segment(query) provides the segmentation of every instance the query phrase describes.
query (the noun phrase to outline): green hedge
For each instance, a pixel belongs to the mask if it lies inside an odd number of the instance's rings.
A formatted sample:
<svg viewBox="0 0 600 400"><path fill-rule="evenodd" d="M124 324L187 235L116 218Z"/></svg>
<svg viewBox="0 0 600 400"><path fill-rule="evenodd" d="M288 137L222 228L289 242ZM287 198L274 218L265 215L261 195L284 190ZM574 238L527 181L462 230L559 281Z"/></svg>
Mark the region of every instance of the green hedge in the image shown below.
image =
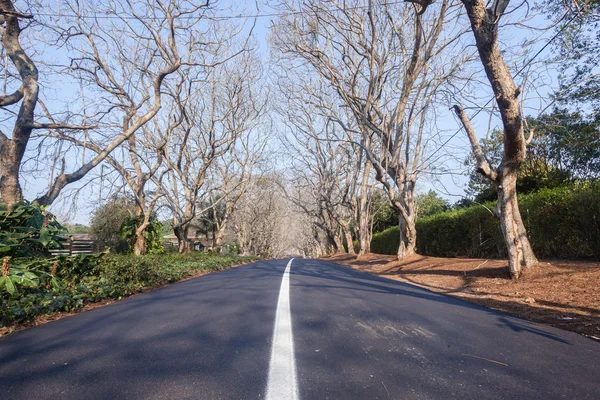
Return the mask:
<svg viewBox="0 0 600 400"><path fill-rule="evenodd" d="M523 219L536 255L541 258L600 259L600 183L588 183L583 185L550 189L543 189L537 192L519 196L519 203ZM448 211L417 220L417 249L420 254L444 257L468 257L501 258L505 257L505 250L498 220L483 206L477 205L471 207ZM397 226L373 235L371 247L373 252L384 254L396 254L399 239ZM486 208L493 209L496 203L485 203Z"/></svg>

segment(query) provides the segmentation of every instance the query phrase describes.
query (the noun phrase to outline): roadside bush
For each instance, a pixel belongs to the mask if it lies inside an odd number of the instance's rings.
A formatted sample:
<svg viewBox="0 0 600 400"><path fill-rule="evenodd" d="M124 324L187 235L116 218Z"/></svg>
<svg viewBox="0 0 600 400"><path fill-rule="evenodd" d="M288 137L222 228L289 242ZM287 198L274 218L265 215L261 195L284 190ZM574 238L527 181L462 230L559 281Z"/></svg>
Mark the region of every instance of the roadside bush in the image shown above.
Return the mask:
<svg viewBox="0 0 600 400"><path fill-rule="evenodd" d="M393 255L397 254L399 243L399 226L394 226L381 232L375 233L372 238L371 245L371 252L381 254L389 254Z"/></svg>
<svg viewBox="0 0 600 400"><path fill-rule="evenodd" d="M572 187L565 187L546 189L524 195L519 195L519 203L523 219L536 255L541 258L600 259L600 182L588 183ZM493 209L496 203L490 202L484 204L448 211L419 219L416 224L417 232L417 249L420 254L444 257L466 257L505 258L505 250L498 220L485 207ZM371 247L373 252L384 254L396 254L399 239L397 226L373 235Z"/></svg>
<svg viewBox="0 0 600 400"><path fill-rule="evenodd" d="M59 239L59 234L65 232L58 223L53 215L47 212L41 207L25 201L14 203L9 206L5 203L0 203L0 257L20 257L39 256L47 254L47 249L60 248Z"/></svg>
<svg viewBox="0 0 600 400"><path fill-rule="evenodd" d="M10 260L7 276L23 275L24 284L14 285L14 290L9 290L5 287L0 287L0 327L22 322L40 315L61 311L71 311L81 308L86 304L108 299L117 299L140 292L147 288L177 281L204 271L216 271L244 262L256 260L252 257L224 256L201 253L192 253L187 255L173 254L162 254L138 256L100 254L71 257L23 260Z"/></svg>

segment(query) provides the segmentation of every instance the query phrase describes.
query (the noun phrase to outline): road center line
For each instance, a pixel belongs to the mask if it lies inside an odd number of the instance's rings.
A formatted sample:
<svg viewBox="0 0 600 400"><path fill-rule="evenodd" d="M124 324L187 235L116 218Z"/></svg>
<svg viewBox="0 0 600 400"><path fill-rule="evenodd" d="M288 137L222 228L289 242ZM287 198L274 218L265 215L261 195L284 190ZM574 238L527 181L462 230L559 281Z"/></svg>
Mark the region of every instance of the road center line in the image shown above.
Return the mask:
<svg viewBox="0 0 600 400"><path fill-rule="evenodd" d="M284 272L280 288L273 334L268 380L266 395L266 400L295 400L299 399L297 387L296 368L295 364L294 347L290 306L290 292L289 287L290 273L293 257L288 263Z"/></svg>

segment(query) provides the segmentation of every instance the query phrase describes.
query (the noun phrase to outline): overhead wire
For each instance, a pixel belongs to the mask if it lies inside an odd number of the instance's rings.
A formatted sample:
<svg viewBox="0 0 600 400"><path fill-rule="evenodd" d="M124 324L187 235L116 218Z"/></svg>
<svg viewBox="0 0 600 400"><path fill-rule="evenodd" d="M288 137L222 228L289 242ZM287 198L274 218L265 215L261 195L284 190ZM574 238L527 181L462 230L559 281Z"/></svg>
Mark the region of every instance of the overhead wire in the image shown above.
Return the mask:
<svg viewBox="0 0 600 400"><path fill-rule="evenodd" d="M562 32L578 15L576 13L571 19L544 44L522 67L518 70L514 76L515 77L519 76L552 42L559 36ZM441 150L459 133L464 129L461 127L452 135L440 146L432 153L419 165L418 169L420 169L436 154ZM474 118L492 102L496 97L492 97L469 118L471 120ZM565 19L568 14L566 12L558 23L559 24Z"/></svg>
<svg viewBox="0 0 600 400"><path fill-rule="evenodd" d="M120 15L116 12L112 13L107 13L95 13L92 15L81 15L65 13L66 14L56 13L35 13L34 16L40 16L62 18L100 19L139 20L160 20L164 18L146 16L148 17L125 15ZM208 17L213 20L255 19L262 18L281 17L285 16L313 14L317 11L308 12L303 9L298 11L275 12L269 13L243 14L231 15L216 15ZM340 8L330 8L323 11L336 12L367 9L371 6L360 6ZM395 5L405 3L405 0L401 1L383 2L374 5L378 6L384 6ZM185 19L194 19L199 17L196 15L184 15L179 17Z"/></svg>

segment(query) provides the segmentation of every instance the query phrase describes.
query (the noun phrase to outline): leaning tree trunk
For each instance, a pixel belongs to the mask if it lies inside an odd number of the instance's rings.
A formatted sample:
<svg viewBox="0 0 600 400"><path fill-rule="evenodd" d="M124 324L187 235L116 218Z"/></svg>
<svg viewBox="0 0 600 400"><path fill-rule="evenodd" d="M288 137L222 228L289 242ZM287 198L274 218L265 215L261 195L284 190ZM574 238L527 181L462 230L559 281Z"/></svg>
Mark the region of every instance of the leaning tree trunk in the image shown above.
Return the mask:
<svg viewBox="0 0 600 400"><path fill-rule="evenodd" d="M19 181L20 168L33 127L35 109L37 104L39 91L37 67L21 46L19 37L21 32L19 24L20 15L15 9L13 2L9 0L0 0L0 12L3 22L1 41L6 54L16 68L22 81L21 86L15 93L1 96L0 101L2 108L21 102L19 108L12 132L11 140L0 130L0 200L10 204L24 199Z"/></svg>
<svg viewBox="0 0 600 400"><path fill-rule="evenodd" d="M503 174L500 180L501 184L497 186L498 199L500 212L500 223L506 246L508 255L509 271L513 278L517 278L521 276L524 269L529 269L538 262L533 252L522 221L518 204L516 189L516 184L517 176L515 172Z"/></svg>

